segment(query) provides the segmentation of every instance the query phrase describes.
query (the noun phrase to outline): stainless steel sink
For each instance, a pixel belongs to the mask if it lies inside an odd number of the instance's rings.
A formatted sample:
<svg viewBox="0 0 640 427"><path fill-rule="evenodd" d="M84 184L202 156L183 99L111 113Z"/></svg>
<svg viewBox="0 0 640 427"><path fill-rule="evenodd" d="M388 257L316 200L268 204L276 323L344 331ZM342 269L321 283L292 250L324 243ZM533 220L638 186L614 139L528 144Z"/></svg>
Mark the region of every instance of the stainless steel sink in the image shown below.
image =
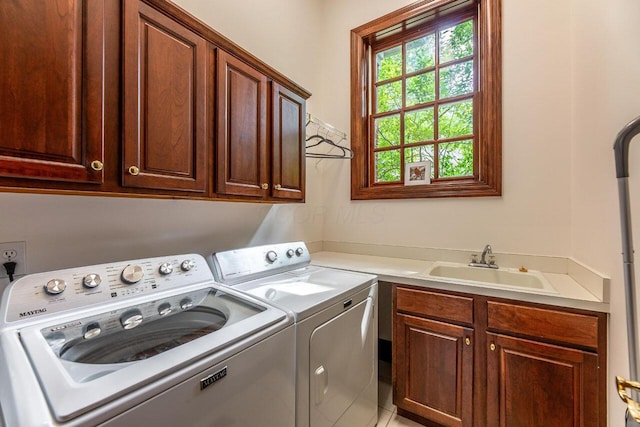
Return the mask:
<svg viewBox="0 0 640 427"><path fill-rule="evenodd" d="M541 272L530 270L526 272L522 272L517 269L507 268L492 269L476 267L470 267L464 264L440 262L436 262L430 269L424 273L429 276L475 282L509 288L533 290L552 293L558 293L542 274Z"/></svg>

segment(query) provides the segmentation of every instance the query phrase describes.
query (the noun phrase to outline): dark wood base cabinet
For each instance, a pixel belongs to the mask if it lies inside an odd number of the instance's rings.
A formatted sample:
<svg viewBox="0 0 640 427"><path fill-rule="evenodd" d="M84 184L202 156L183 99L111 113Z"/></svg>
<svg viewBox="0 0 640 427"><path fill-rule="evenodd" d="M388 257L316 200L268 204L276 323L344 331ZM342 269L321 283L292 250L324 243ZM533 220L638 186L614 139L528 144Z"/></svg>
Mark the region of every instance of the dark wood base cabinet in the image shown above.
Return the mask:
<svg viewBox="0 0 640 427"><path fill-rule="evenodd" d="M24 0L0 2L0 58L0 191L12 191L177 198L259 201L304 201L305 101L311 94L168 0Z"/></svg>
<svg viewBox="0 0 640 427"><path fill-rule="evenodd" d="M400 414L428 426L551 427L606 426L606 314L497 299L474 295L457 294L394 284L393 380L394 400Z"/></svg>

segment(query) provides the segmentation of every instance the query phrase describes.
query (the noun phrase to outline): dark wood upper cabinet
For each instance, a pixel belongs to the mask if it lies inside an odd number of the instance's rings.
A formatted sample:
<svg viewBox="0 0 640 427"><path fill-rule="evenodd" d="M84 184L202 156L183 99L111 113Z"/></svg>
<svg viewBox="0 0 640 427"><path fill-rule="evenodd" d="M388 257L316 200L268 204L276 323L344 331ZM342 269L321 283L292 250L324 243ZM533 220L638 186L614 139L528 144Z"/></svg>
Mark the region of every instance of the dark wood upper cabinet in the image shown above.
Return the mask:
<svg viewBox="0 0 640 427"><path fill-rule="evenodd" d="M268 168L269 162L267 144L267 77L237 58L219 50L217 60L217 132L216 153L217 176L216 191L221 194L266 197L269 193L270 184Z"/></svg>
<svg viewBox="0 0 640 427"><path fill-rule="evenodd" d="M206 129L207 63L208 44L204 39L182 25L141 1L125 1L124 6L124 58L123 131L124 135L123 162L123 184L127 186L158 189L192 191L203 193L207 191L208 146Z"/></svg>
<svg viewBox="0 0 640 427"><path fill-rule="evenodd" d="M104 106L103 85L105 39L105 14L103 1L60 0L0 1L0 59L0 176L86 183L103 183Z"/></svg>
<svg viewBox="0 0 640 427"><path fill-rule="evenodd" d="M168 0L22 0L0 2L0 189L17 191L164 197L218 200L303 201L305 188L304 163L305 102L310 93Z"/></svg>
<svg viewBox="0 0 640 427"><path fill-rule="evenodd" d="M303 200L305 193L305 150L304 145L306 118L305 99L279 84L274 82L272 86L272 180L273 185L272 194L276 198Z"/></svg>

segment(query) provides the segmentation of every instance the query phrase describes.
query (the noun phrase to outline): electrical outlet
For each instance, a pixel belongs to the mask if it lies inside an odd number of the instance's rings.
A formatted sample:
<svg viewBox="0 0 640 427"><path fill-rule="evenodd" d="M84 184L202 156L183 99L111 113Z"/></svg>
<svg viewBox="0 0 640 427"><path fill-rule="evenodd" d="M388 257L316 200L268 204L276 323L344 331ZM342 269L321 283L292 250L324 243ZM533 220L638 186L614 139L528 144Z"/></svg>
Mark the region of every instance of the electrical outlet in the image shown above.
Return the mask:
<svg viewBox="0 0 640 427"><path fill-rule="evenodd" d="M0 279L7 278L8 276L5 269L1 264L10 261L16 262L16 268L14 274L14 279L20 276L25 275L27 270L26 265L26 244L23 240L22 242L14 242L0 243Z"/></svg>

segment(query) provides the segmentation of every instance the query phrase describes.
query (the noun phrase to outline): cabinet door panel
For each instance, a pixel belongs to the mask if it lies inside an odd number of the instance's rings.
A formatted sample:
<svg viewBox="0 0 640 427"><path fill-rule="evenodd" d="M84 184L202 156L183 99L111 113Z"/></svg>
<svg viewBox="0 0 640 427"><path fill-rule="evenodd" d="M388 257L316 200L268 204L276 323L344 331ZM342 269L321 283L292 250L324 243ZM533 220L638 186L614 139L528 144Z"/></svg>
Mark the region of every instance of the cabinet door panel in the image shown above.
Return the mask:
<svg viewBox="0 0 640 427"><path fill-rule="evenodd" d="M599 421L598 407L599 395L597 382L598 374L598 356L592 353L490 333L488 333L488 345L494 344L496 349L488 351L487 390L488 425L505 427L510 426L597 426Z"/></svg>
<svg viewBox="0 0 640 427"><path fill-rule="evenodd" d="M124 136L124 185L134 187L183 190L198 192L206 192L207 156L205 119L206 109L206 75L207 45L204 39L142 2L127 1L125 7ZM130 173L130 167L138 167L138 174Z"/></svg>
<svg viewBox="0 0 640 427"><path fill-rule="evenodd" d="M267 77L224 51L218 51L218 78L217 163L217 192L222 194L243 195L264 197L269 194L268 183L268 159L266 135L267 115ZM264 183L268 188L262 188Z"/></svg>
<svg viewBox="0 0 640 427"><path fill-rule="evenodd" d="M474 330L455 325L409 316L397 314L395 319L394 340L394 402L398 407L444 426L468 426L472 425L473 351L471 344Z"/></svg>
<svg viewBox="0 0 640 427"><path fill-rule="evenodd" d="M103 162L104 117L103 70L105 19L104 5L102 1L88 2L77 0L25 1L0 1L0 26L2 33L0 40L0 141L0 175L60 181L99 183L103 181L102 167L90 168L92 161ZM91 104L91 109L85 109L86 104Z"/></svg>
<svg viewBox="0 0 640 427"><path fill-rule="evenodd" d="M277 83L273 83L272 87L273 109L273 159L272 182L274 186L272 193L274 197L300 200L304 200L305 166L305 100Z"/></svg>

